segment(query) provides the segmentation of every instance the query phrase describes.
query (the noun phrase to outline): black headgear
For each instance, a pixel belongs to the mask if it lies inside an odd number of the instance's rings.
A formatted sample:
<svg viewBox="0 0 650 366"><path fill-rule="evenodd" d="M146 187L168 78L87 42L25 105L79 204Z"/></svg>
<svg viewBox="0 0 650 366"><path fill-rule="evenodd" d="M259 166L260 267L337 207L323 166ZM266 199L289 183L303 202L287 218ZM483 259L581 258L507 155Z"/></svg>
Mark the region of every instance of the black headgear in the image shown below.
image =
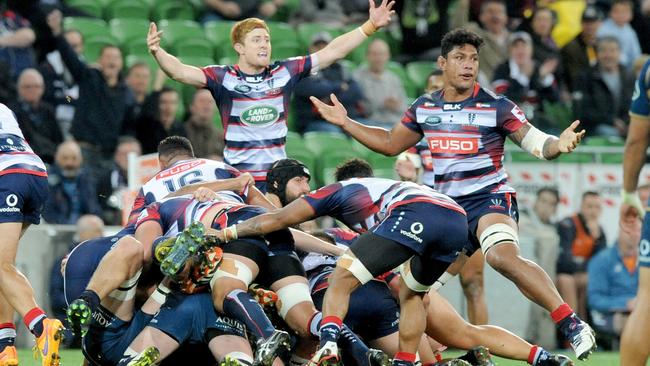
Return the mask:
<svg viewBox="0 0 650 366"><path fill-rule="evenodd" d="M275 162L267 174L266 180L267 186L267 191L278 196L283 206L287 205L286 196L286 186L288 181L296 177L304 177L311 178L311 176L308 168L298 160L288 158L286 159L282 159Z"/></svg>

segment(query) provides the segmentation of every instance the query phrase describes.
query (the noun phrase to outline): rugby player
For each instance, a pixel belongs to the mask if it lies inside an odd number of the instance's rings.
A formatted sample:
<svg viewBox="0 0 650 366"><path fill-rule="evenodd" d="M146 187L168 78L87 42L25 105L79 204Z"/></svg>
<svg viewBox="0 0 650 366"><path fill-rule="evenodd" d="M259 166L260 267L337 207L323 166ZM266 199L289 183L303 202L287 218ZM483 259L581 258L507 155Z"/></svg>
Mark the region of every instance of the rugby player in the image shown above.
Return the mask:
<svg viewBox="0 0 650 366"><path fill-rule="evenodd" d="M0 248L0 365L18 365L18 357L14 343L16 332L13 322L14 311L18 312L27 328L36 338L36 348L44 366L59 365L59 348L64 328L59 320L46 317L45 312L35 302L33 290L28 280L15 266L16 255L20 239L31 224L39 224L42 207L48 196L47 172L44 163L33 151L25 139L14 114L6 105L0 103L0 205L0 231L2 235Z"/></svg>
<svg viewBox="0 0 650 366"><path fill-rule="evenodd" d="M388 25L393 14L394 1L383 0L380 5L375 7L374 1L370 1L369 18L363 25L336 38L320 51L310 55L271 63L272 50L269 29L265 22L256 18L245 19L235 24L231 30L231 42L239 58L237 64L232 66L208 66L201 68L184 64L175 57L166 52L160 45L162 33L153 22L150 26L147 41L149 51L166 74L176 81L210 90L217 104L225 132L225 142L224 157L226 162L239 170L253 174L259 188L263 191L266 172L274 161L287 157L284 149L287 131L287 117L292 90L298 81L344 57L363 42L369 36L380 28Z"/></svg>
<svg viewBox="0 0 650 366"><path fill-rule="evenodd" d="M509 185L503 162L504 142L507 137L539 159L548 160L573 151L584 137L585 131L575 132L580 121L574 121L558 138L542 132L529 123L521 109L505 97L496 95L480 86L476 81L478 70L478 53L483 41L476 33L463 29L457 29L446 34L442 41L442 55L436 60L445 80L443 89L420 97L406 111L402 120L391 131L381 128L366 126L349 118L345 109L332 94L332 106L312 97L312 101L324 119L340 127L368 148L386 155L396 155L418 143L423 137L427 139L434 163L436 190L455 199L466 210L471 234L469 242L464 251L469 255L480 248L491 266L515 284L526 297L548 310L563 335L570 343L579 359L586 359L596 347L594 332L563 300L548 275L538 265L519 256L517 222L518 215L515 191Z"/></svg>
<svg viewBox="0 0 650 366"><path fill-rule="evenodd" d="M636 299L636 303L621 336L621 365L628 366L638 366L645 365L650 354L650 289L650 216L646 212L638 196L637 191L640 172L646 159L646 151L650 142L650 60L643 67L636 83L630 110L630 124L625 148L623 168L623 202L621 208L621 229L631 231L629 221L644 219L640 245L639 266L639 286Z"/></svg>

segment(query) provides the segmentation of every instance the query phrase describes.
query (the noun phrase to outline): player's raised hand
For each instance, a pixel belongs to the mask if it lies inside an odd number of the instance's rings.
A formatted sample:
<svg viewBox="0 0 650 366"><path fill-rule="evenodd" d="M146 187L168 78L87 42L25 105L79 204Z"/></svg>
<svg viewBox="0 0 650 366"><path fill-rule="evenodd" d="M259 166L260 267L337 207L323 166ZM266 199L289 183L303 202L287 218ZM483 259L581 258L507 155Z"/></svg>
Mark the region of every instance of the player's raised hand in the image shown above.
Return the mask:
<svg viewBox="0 0 650 366"><path fill-rule="evenodd" d="M559 151L563 153L569 153L573 151L583 139L586 133L584 129L578 132L575 131L581 121L575 120L569 127L563 131L559 137L558 146Z"/></svg>
<svg viewBox="0 0 650 366"><path fill-rule="evenodd" d="M147 44L149 52L153 55L160 49L160 43L162 36L163 31L158 31L156 24L151 21L147 37Z"/></svg>
<svg viewBox="0 0 650 366"><path fill-rule="evenodd" d="M334 105L329 105L323 102L317 98L313 96L310 97L310 99L321 115L324 119L333 124L339 126L343 126L347 119L347 111L344 106L340 103L334 94L330 94L330 97Z"/></svg>
<svg viewBox="0 0 650 366"><path fill-rule="evenodd" d="M380 28L385 26L389 24L391 20L391 16L395 14L395 12L392 8L396 2L393 0L389 2L387 0L383 0L379 6L375 7L374 0L369 0L369 18L372 23L375 27Z"/></svg>

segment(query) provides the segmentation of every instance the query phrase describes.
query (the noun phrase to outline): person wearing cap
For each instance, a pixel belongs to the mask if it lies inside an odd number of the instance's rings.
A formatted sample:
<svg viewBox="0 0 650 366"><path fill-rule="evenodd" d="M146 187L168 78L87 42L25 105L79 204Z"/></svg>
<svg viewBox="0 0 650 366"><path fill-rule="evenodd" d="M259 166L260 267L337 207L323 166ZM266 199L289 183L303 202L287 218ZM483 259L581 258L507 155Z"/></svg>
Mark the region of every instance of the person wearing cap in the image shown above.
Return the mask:
<svg viewBox="0 0 650 366"><path fill-rule="evenodd" d="M341 133L340 129L322 120L312 107L309 96L326 99L331 93L335 93L354 116L360 117L361 104L364 100L363 92L360 86L352 77L351 73L339 62L335 62L325 68L321 67L317 72L302 80L296 85L295 94L295 102L297 118L297 128L299 133L318 131ZM316 34L312 37L309 50L311 54L318 52L327 46L332 40L331 34L324 31Z"/></svg>
<svg viewBox="0 0 650 366"><path fill-rule="evenodd" d="M527 118L534 121L536 125L540 126L546 129L557 129L552 121L547 121L541 116L542 108L542 100L553 102L559 100L559 87L554 75L559 61L555 58L550 58L539 64L533 59L533 42L531 37L527 32L519 31L511 34L508 41L509 47L509 59L498 67L495 71L494 78L492 85L495 92L504 95L521 106Z"/></svg>
<svg viewBox="0 0 650 366"><path fill-rule="evenodd" d="M583 12L581 20L582 32L562 48L560 52L563 72L564 72L564 79L570 91L575 91L577 88L577 78L582 71L590 67L595 65L597 61L595 48L597 36L597 32L602 23L603 16L599 9L593 6L588 6Z"/></svg>

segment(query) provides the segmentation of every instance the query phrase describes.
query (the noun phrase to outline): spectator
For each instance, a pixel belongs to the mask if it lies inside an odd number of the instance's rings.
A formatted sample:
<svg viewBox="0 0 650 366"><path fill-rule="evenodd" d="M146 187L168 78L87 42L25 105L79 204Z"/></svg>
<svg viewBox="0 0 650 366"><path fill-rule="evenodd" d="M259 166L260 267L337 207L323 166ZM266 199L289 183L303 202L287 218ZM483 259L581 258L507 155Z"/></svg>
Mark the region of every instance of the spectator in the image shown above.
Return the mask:
<svg viewBox="0 0 650 366"><path fill-rule="evenodd" d="M581 74L579 84L582 97L580 111L580 118L582 126L591 134L609 136L625 136L629 119L628 109L634 87L635 76L632 71L627 69L619 63L620 57L620 50L617 38L611 37L603 37L597 41L597 64L587 69Z"/></svg>
<svg viewBox="0 0 650 366"><path fill-rule="evenodd" d="M189 117L185 122L185 133L194 148L195 157L206 158L211 155L216 154L223 154L224 142L224 138L223 131L216 128L214 124L216 109L216 105L210 92L205 89L200 89L195 92L190 108L190 113Z"/></svg>
<svg viewBox="0 0 650 366"><path fill-rule="evenodd" d="M424 89L425 93L432 93L443 88L444 84L444 80L442 76L442 70L436 69L431 72L427 78L427 81Z"/></svg>
<svg viewBox="0 0 650 366"><path fill-rule="evenodd" d="M588 274L589 278L587 292L590 312L596 330L611 335L619 336L628 318L636 303L636 294L639 282L638 259L638 245L641 234L641 222L637 220L634 224L634 231L620 230L618 240L612 247L604 249L590 260L588 266Z"/></svg>
<svg viewBox="0 0 650 366"><path fill-rule="evenodd" d="M396 2L395 9L400 19L400 25L402 37L402 44L401 46L403 61L420 60L435 60L440 53L440 47L442 38L449 28L448 9L450 4L450 0L431 0L427 1L417 0L405 0Z"/></svg>
<svg viewBox="0 0 650 366"><path fill-rule="evenodd" d="M66 324L67 320L66 310L68 306L65 297L65 286L62 274L62 261L67 258L67 254L56 259L51 269L49 285L50 305L54 317ZM76 230L73 242L68 251L72 250L79 243L104 236L104 224L99 216L91 215L83 215L76 221ZM80 347L81 334L73 334L71 330L66 329L64 337L64 341L67 346Z"/></svg>
<svg viewBox="0 0 650 366"><path fill-rule="evenodd" d="M583 13L581 20L582 29L581 33L561 49L561 53L562 66L565 77L565 81L570 91L575 91L579 87L577 81L579 74L588 68L595 65L597 61L595 48L597 39L596 35L599 28L602 23L602 13L596 7L588 6Z"/></svg>
<svg viewBox="0 0 650 366"><path fill-rule="evenodd" d="M533 247L535 251L536 263L554 280L559 249L559 237L553 221L560 199L558 189L550 187L544 187L537 191L535 201L531 210L522 210L520 214L519 226L522 245L528 245ZM552 349L556 347L555 324L545 311L541 307L533 306L530 310L530 316L527 331L528 335L526 339L530 339L544 348Z"/></svg>
<svg viewBox="0 0 650 366"><path fill-rule="evenodd" d="M226 0L204 0L203 3L206 9L201 21L203 23L216 20L240 20L251 17L255 17L267 19L271 18L285 2L284 0L272 0L268 1L258 0L240 0L236 1Z"/></svg>
<svg viewBox="0 0 650 366"><path fill-rule="evenodd" d="M332 0L328 1L316 0L301 0L300 7L294 17L295 22L312 22L331 25L341 26L354 23L365 20L368 12L368 1L358 0Z"/></svg>
<svg viewBox="0 0 650 366"><path fill-rule="evenodd" d="M178 135L185 136L185 131L181 122L176 119L176 116L179 106L180 99L177 90L166 87L159 92L154 92L148 97L142 112L135 125L136 137L140 142L142 146L142 152L145 154L153 153L157 151L158 144L166 137L174 135Z"/></svg>
<svg viewBox="0 0 650 366"><path fill-rule="evenodd" d="M553 102L559 100L559 91L554 74L558 65L558 59L554 58L548 59L541 64L533 59L533 44L529 34L522 31L511 33L509 40L509 59L495 70L494 79L492 86L497 93L503 94L521 107L526 115L527 119L532 121L539 127L545 130L559 130L553 122L547 121L540 116L542 109L542 100Z"/></svg>
<svg viewBox="0 0 650 366"><path fill-rule="evenodd" d="M561 221L558 226L558 232L560 240L560 250L557 263L557 287L564 300L581 316L586 316L586 298L587 276L586 272L589 259L599 251L607 246L605 234L599 222L602 212L601 196L596 192L588 191L583 193L579 212Z"/></svg>
<svg viewBox="0 0 650 366"><path fill-rule="evenodd" d="M479 81L483 80L483 82L486 86L493 78L495 69L501 64L507 60L509 31L507 27L508 19L505 1L501 0L486 0L481 3L480 8L479 17L480 27L475 23L470 23L468 28L483 37L484 43L479 54Z"/></svg>
<svg viewBox="0 0 650 366"><path fill-rule="evenodd" d="M612 36L617 38L621 47L620 62L628 69L633 63L641 54L641 50L638 38L636 33L630 24L633 14L634 5L632 1L628 0L614 0L610 9L608 18L603 23L597 32L598 37Z"/></svg>
<svg viewBox="0 0 650 366"><path fill-rule="evenodd" d="M120 76L123 64L121 50L116 46L110 45L104 46L97 61L99 68L90 67L80 59L67 42L61 35L62 30L61 21L61 13L57 9L49 14L47 20L51 30L55 37L56 46L61 55L63 61L79 85L79 98L70 132L79 143L89 164L101 166L105 161L111 157L116 147L118 138L124 131L130 129L125 124L127 114L134 102L132 93Z"/></svg>
<svg viewBox="0 0 650 366"><path fill-rule="evenodd" d="M97 192L104 215L103 216L106 223L112 225L122 225L122 220L123 196L128 187L128 158L129 154L133 153L137 156L141 156L141 146L138 140L129 136L120 137L113 159L113 163L111 167L103 170L99 175L97 183Z"/></svg>
<svg viewBox="0 0 650 366"><path fill-rule="evenodd" d="M149 86L151 79L151 71L148 65L143 62L135 62L128 70L126 78L126 83L133 95L134 99L134 103L132 107L133 108L130 113L132 118L137 118L141 111L146 98L149 93Z"/></svg>
<svg viewBox="0 0 650 366"><path fill-rule="evenodd" d="M551 34L555 25L557 22L557 14L551 9L543 7L536 9L531 17L529 34L531 35L533 43L533 58L539 65L549 59L559 59L560 55L560 51Z"/></svg>
<svg viewBox="0 0 650 366"><path fill-rule="evenodd" d="M342 133L341 129L323 120L319 113L315 109L308 97L313 96L322 100L330 101L330 94L334 93L347 110L349 116L360 117L360 107L364 97L361 89L358 83L350 77L340 62L335 62L328 67L300 81L297 85L295 91L295 99L298 130L301 133L312 131L326 131L336 133ZM322 32L317 34L312 38L309 53L313 54L326 46L332 39L328 32Z"/></svg>
<svg viewBox="0 0 650 366"><path fill-rule="evenodd" d="M63 62L60 52L55 50L46 55L45 59L41 64L39 69L45 81L45 92L43 99L55 107L56 120L63 135L67 139L71 137L70 133L70 129L79 95L79 86L68 69ZM64 32L64 37L76 54L81 57L84 47L82 34L76 30L69 30Z"/></svg>
<svg viewBox="0 0 650 366"><path fill-rule="evenodd" d="M383 39L374 39L368 46L366 56L367 60L367 64L358 68L354 74L354 78L360 85L367 102L368 124L390 129L395 123L401 119L403 112L407 106L407 100L405 91L401 81L396 75L386 68L391 56L388 44Z"/></svg>
<svg viewBox="0 0 650 366"><path fill-rule="evenodd" d="M44 206L43 217L48 223L57 224L74 224L83 214L91 214L100 216L102 212L97 198L95 182L91 174L81 167L83 160L80 147L75 141L66 141L58 146L55 157L55 164L48 169L48 178L50 195Z"/></svg>
<svg viewBox="0 0 650 366"><path fill-rule="evenodd" d="M63 136L56 121L53 107L48 103L43 101L42 98L44 91L44 80L40 73L34 69L25 69L20 75L18 81L18 102L14 105L10 107L14 112L17 120L26 139L36 154L40 156L44 162L51 164L53 162L56 146L63 141Z"/></svg>
<svg viewBox="0 0 650 366"><path fill-rule="evenodd" d="M33 30L31 29L29 21L11 10L5 9L0 15L0 62L4 63L11 73L12 78L16 80L21 73L25 69L34 67L34 51L32 47L36 38Z"/></svg>

